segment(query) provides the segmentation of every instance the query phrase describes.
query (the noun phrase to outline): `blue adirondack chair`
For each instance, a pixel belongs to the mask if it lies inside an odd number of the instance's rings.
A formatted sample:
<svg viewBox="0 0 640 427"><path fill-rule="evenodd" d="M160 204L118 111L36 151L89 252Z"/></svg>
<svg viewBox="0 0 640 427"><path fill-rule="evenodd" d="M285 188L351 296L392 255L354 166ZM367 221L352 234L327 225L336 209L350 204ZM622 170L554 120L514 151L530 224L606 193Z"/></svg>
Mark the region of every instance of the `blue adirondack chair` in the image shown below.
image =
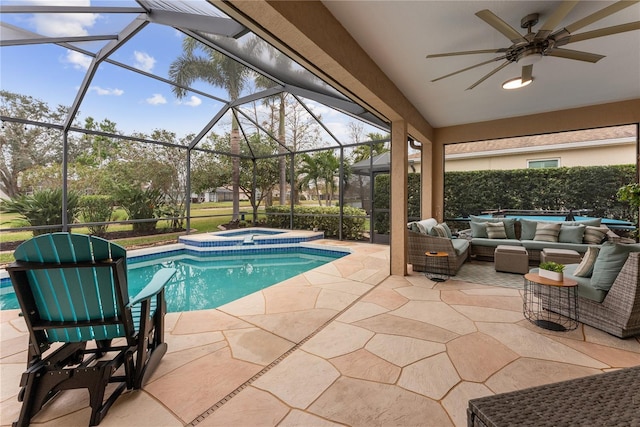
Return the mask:
<svg viewBox="0 0 640 427"><path fill-rule="evenodd" d="M163 335L165 311L164 286L175 275L175 269L167 268L159 270L142 291L131 299L128 294L126 260L126 252L123 247L98 237L63 232L40 235L21 244L14 252L15 261L7 268L29 332L29 342L27 368L21 377L19 399L23 402L20 415L14 426L26 426L43 405L64 389L88 388L92 411L89 425L98 425L112 405L124 389L140 389L166 352L167 347ZM118 383L113 392L104 400L108 383ZM53 343L63 343L52 347ZM116 372L123 365L123 370Z"/></svg>

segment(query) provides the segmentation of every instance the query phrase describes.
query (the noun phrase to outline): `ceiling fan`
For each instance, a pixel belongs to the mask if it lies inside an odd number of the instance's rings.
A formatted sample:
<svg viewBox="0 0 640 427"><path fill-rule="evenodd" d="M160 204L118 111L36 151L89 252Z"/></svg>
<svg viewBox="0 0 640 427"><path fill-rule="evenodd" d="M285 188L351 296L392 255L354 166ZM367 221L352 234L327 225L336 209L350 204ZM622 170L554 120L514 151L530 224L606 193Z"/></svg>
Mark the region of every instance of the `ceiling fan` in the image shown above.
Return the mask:
<svg viewBox="0 0 640 427"><path fill-rule="evenodd" d="M497 61L506 60L502 64L471 85L467 90L474 88L502 69L512 63L522 64L521 83L532 82L532 76L533 64L545 56L551 56L594 63L605 57L598 54L561 48L570 43L631 31L640 29L640 21L631 22L576 34L575 31L607 17L625 8L640 2L640 0L622 0L608 6L559 30L555 30L557 26L577 4L580 0L564 0L546 20L537 32L533 33L532 29L538 22L539 16L536 12L525 16L521 21L521 27L527 29L527 34L523 35L489 10L481 10L475 14L509 39L512 43L508 48L490 49L454 52L428 55L425 58L432 58L476 54L497 53L502 55L496 57L431 80L433 82Z"/></svg>

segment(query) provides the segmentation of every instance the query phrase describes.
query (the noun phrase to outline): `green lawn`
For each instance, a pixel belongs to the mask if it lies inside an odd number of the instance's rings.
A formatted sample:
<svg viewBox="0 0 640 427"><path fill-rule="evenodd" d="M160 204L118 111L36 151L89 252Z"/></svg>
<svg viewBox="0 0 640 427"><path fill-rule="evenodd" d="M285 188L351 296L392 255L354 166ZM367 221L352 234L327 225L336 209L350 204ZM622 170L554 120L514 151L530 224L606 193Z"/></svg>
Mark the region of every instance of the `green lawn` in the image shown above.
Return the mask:
<svg viewBox="0 0 640 427"><path fill-rule="evenodd" d="M232 214L232 202L210 202L191 205L191 230L196 233L219 231L218 226L229 222ZM16 227L27 226L16 214L3 214L0 223L0 243L4 243L27 240L32 237L32 231L11 231L11 228ZM126 248L133 248L158 244L176 242L179 235L184 235L186 232L178 232L120 239L113 239ZM114 224L108 226L107 232L132 230L132 224ZM244 220L251 221L251 207L249 202L240 202L240 211L248 213ZM5 264L13 261L12 251L0 253L0 264ZM116 210L111 218L127 218L123 210ZM159 229L170 227L169 221L159 221L157 225ZM84 227L72 228L76 233L88 233L88 229ZM264 215L259 215L259 219L264 218Z"/></svg>

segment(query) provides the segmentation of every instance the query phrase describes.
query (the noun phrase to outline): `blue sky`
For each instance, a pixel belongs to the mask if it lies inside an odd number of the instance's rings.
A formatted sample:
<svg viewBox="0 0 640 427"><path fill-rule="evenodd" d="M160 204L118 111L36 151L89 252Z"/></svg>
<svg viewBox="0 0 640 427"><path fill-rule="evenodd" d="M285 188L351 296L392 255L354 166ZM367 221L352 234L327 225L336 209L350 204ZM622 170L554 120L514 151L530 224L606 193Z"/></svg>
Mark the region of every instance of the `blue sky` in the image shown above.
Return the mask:
<svg viewBox="0 0 640 427"><path fill-rule="evenodd" d="M116 66L102 62L80 107L80 119L90 116L99 121L107 118L115 122L120 130L129 133L137 131L147 133L158 127L175 132L180 137L192 132L198 133L223 104L199 94L191 93L179 100L172 92L171 86ZM0 48L0 85L2 89L28 95L46 102L53 108L60 104L71 105L91 61L90 57L53 44L4 47ZM150 23L109 58L167 79L170 64L181 54L183 34L170 27ZM131 22L136 15L68 14L54 14L37 17L33 15L3 14L2 21L35 33L48 36L72 36L113 34ZM348 142L347 121L343 115L316 103L313 107L316 114L321 114L326 124L334 134ZM138 6L133 1L43 0L2 1L4 4L79 5ZM228 97L224 90L199 82L192 86L223 99ZM107 42L82 43L84 49L95 52ZM381 132L376 128L365 126L365 132Z"/></svg>

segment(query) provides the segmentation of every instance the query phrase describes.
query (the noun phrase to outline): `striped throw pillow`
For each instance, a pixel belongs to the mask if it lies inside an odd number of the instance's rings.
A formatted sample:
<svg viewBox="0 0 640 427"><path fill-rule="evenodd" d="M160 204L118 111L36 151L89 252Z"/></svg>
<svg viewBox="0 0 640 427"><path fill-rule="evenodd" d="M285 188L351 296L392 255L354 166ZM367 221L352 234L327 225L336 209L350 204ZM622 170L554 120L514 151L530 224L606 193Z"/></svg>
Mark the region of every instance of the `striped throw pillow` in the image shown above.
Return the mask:
<svg viewBox="0 0 640 427"><path fill-rule="evenodd" d="M553 223L544 224L540 223L536 227L536 232L534 237L534 241L553 242L558 242L558 238L561 227L560 223L551 224Z"/></svg>
<svg viewBox="0 0 640 427"><path fill-rule="evenodd" d="M584 239L584 243L591 244L601 244L605 238L608 231L608 227L601 227L587 226L585 230Z"/></svg>
<svg viewBox="0 0 640 427"><path fill-rule="evenodd" d="M573 274L574 276L579 277L591 277L593 270L594 265L600 250L598 247L589 247L586 252L581 262L576 269Z"/></svg>
<svg viewBox="0 0 640 427"><path fill-rule="evenodd" d="M448 237L448 235L445 228L444 228L442 224L438 224L438 225L433 226L431 230L432 231L432 235L438 237Z"/></svg>
<svg viewBox="0 0 640 427"><path fill-rule="evenodd" d="M493 239L507 239L505 227L503 222L487 222L486 231L487 229L487 234L488 238Z"/></svg>

